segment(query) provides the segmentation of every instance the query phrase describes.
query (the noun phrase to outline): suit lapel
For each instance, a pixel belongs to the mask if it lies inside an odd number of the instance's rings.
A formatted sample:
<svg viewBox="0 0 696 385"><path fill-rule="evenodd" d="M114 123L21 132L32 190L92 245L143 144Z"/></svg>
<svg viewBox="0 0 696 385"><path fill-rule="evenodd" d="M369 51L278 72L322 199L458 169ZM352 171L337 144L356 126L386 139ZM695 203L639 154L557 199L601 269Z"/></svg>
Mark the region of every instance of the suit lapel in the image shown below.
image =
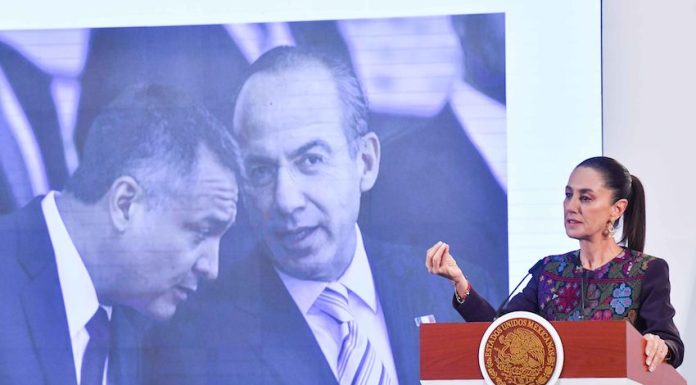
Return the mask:
<svg viewBox="0 0 696 385"><path fill-rule="evenodd" d="M445 282L427 274L422 264L421 252L405 245L378 243L365 236L364 242L377 292L387 328L395 365L400 385L419 384L419 331L414 318L432 314L440 322L451 322L459 318L447 300L451 297L451 287Z"/></svg>
<svg viewBox="0 0 696 385"><path fill-rule="evenodd" d="M414 317L421 316L411 304L418 303L411 298L407 300L396 300L406 295L410 297L416 290L408 290L408 294L403 293L403 288L411 285L403 259L408 256L400 255L388 255L383 247L365 238L365 245L370 264L377 293L382 309L393 355L394 362L400 385L416 384L419 377L418 344L418 330L414 321ZM396 260L401 263L391 263ZM410 382L413 378L416 382Z"/></svg>
<svg viewBox="0 0 696 385"><path fill-rule="evenodd" d="M18 249L18 257L29 277L29 283L22 294L22 304L32 338L34 347L42 367L47 384L56 385L73 385L77 383L73 360L71 343L55 258L41 211L39 197L25 209L19 218Z"/></svg>
<svg viewBox="0 0 696 385"><path fill-rule="evenodd" d="M115 306L113 311L111 321L112 345L109 360L109 367L108 371L109 381L109 385L137 385L141 384L141 344L142 327L134 322L138 316L134 314L130 314L127 310L119 306Z"/></svg>
<svg viewBox="0 0 696 385"><path fill-rule="evenodd" d="M253 279L261 279L254 284L244 286L260 288L260 292L249 293L241 298L249 298L242 305L259 323L254 327L259 331L251 345L258 348L262 366L273 372L274 384L337 384L336 380L310 328L287 290L268 260L259 256L256 260L258 272Z"/></svg>

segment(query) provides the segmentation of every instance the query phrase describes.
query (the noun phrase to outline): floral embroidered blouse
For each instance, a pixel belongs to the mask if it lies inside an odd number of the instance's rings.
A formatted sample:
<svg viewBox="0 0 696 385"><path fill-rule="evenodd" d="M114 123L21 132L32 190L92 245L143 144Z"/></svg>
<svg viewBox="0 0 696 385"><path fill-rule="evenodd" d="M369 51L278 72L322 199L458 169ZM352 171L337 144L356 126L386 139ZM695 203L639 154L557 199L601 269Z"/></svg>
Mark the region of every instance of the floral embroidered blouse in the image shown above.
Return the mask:
<svg viewBox="0 0 696 385"><path fill-rule="evenodd" d="M565 254L545 257L530 270L532 277L527 286L508 303L503 312L522 311L534 312L550 320L618 320L625 319L632 323L641 334L651 333L660 336L668 345L671 357L670 363L677 368L683 360L684 346L673 320L675 311L670 302L670 287L668 265L664 260L625 248L623 253L595 271L583 268L579 258L579 249ZM470 293L461 305L455 298L452 304L466 321L492 321L496 314L492 306L474 290L472 285Z"/></svg>

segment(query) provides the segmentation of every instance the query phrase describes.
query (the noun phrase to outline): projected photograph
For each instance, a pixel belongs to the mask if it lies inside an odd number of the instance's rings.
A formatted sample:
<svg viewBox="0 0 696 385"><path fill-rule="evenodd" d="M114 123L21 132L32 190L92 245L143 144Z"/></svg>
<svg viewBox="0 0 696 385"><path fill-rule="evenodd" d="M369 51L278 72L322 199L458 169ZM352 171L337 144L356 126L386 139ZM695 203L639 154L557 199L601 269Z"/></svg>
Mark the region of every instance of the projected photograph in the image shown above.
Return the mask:
<svg viewBox="0 0 696 385"><path fill-rule="evenodd" d="M447 242L473 287L495 306L508 294L508 242L505 17L503 13L417 17L185 26L102 28L66 30L0 31L0 215L17 219L31 210L35 218L48 217L42 196L64 189L87 202L99 201L121 175L110 169L100 173L99 143L109 148L124 147L119 161L154 173L190 158L194 164L173 183L151 178L148 173L130 175L126 182L165 192L179 191L213 198L197 201L196 210L220 212L219 184L234 192L233 224L196 227L202 238L215 241L205 266L196 264L165 298L143 306L136 290L138 282L159 283L171 269L163 253L161 270L143 262L142 279L135 284L122 280L128 301L113 301L113 319L123 306L128 320L110 327L127 349L108 364L109 383L178 384L419 384L418 321L461 322L451 304L453 285L426 272L425 251L440 239ZM46 368L72 358L66 318L63 314L49 327L63 336L52 344L55 363L33 357L29 336L42 324L25 324L20 316L9 323L17 348L8 357L20 354L32 370L54 377ZM135 264L182 243L179 233L168 233L168 225L144 225L153 242L128 246ZM187 132L164 138L135 132L160 132L181 123ZM47 268L57 294L64 285L52 261ZM137 125L109 137L102 133L117 124ZM105 184L90 190L87 169ZM53 295L50 309L65 309L60 295ZM6 227L16 219L0 220L0 235L10 237ZM170 216L186 222L187 211L173 211ZM42 220L34 231L49 237ZM61 254L54 243L47 243L47 252ZM131 150L144 156L129 164ZM165 161L146 162L163 152ZM87 267L100 300L99 285ZM194 137L188 150L180 141ZM15 315L23 312L2 304ZM16 367L17 377L28 369ZM108 277L108 264L99 268Z"/></svg>

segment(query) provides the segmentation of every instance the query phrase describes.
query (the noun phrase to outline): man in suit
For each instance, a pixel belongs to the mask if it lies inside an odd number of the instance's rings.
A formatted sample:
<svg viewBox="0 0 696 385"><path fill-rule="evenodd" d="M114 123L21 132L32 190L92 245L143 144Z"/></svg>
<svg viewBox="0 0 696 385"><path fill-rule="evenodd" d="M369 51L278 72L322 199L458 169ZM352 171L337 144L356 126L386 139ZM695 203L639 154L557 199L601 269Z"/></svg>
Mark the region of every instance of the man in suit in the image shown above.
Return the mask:
<svg viewBox="0 0 696 385"><path fill-rule="evenodd" d="M18 49L0 40L0 88L5 87L6 95L11 95L3 103L15 103L19 114L26 123L25 136L31 137L36 144L38 157L32 166L20 151L17 141L10 127L12 123L5 114L7 106L0 106L0 143L3 149L0 159L0 167L7 178L8 185L4 188L0 183L0 213L6 213L24 205L36 194L45 192L44 188L61 189L68 174L68 170L57 110L52 94L52 79L49 74L22 54ZM20 132L25 127L13 127Z"/></svg>
<svg viewBox="0 0 696 385"><path fill-rule="evenodd" d="M381 136L382 150L380 179L365 197L359 220L365 231L379 238L425 248L443 238L460 254L459 260L481 267L489 276L485 277L466 271L468 277L491 303L500 303L508 294L508 270L507 197L505 189L506 151L505 97L504 14L477 14L448 17L440 16L402 19L342 20L339 25L350 45L350 51L371 102L370 127Z"/></svg>
<svg viewBox="0 0 696 385"><path fill-rule="evenodd" d="M447 298L451 295L451 285L440 285L422 274L422 250L377 242L362 234L357 222L362 194L372 188L379 174L380 140L367 126L367 107L360 86L349 67L336 58L306 49L281 46L266 53L251 66L234 106L233 132L239 144L244 196L250 224L262 242L255 251L241 260L217 284L151 338L147 366L153 384L341 384L357 383L380 384L418 384L418 329L414 318L433 314L438 321L454 320Z"/></svg>
<svg viewBox="0 0 696 385"><path fill-rule="evenodd" d="M201 280L215 279L217 273L219 240L235 218L237 196L232 139L226 129L205 110L167 87L150 85L131 88L105 109L95 121L86 142L82 161L62 192L51 191L44 197L36 198L25 207L0 219L0 384L115 385L141 383L139 352L140 314L159 321L170 318L179 304L196 290Z"/></svg>

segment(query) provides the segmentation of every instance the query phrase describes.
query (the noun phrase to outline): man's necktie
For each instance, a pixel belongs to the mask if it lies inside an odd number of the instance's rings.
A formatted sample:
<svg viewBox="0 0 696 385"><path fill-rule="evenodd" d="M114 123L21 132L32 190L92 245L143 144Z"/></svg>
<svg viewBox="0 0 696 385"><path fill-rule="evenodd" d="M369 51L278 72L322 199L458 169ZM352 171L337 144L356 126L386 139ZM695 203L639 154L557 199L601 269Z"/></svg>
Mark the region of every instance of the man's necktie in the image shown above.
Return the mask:
<svg viewBox="0 0 696 385"><path fill-rule="evenodd" d="M109 351L110 343L110 333L109 320L105 310L100 306L86 326L89 336L89 340L84 353L81 370L81 378L80 385L102 385L105 365Z"/></svg>
<svg viewBox="0 0 696 385"><path fill-rule="evenodd" d="M332 284L323 291L313 305L330 316L340 324L341 342L337 365L337 373L340 385L382 385L391 384L391 381L382 362L378 357L367 337L360 329L349 308L347 294L343 286L337 287Z"/></svg>

